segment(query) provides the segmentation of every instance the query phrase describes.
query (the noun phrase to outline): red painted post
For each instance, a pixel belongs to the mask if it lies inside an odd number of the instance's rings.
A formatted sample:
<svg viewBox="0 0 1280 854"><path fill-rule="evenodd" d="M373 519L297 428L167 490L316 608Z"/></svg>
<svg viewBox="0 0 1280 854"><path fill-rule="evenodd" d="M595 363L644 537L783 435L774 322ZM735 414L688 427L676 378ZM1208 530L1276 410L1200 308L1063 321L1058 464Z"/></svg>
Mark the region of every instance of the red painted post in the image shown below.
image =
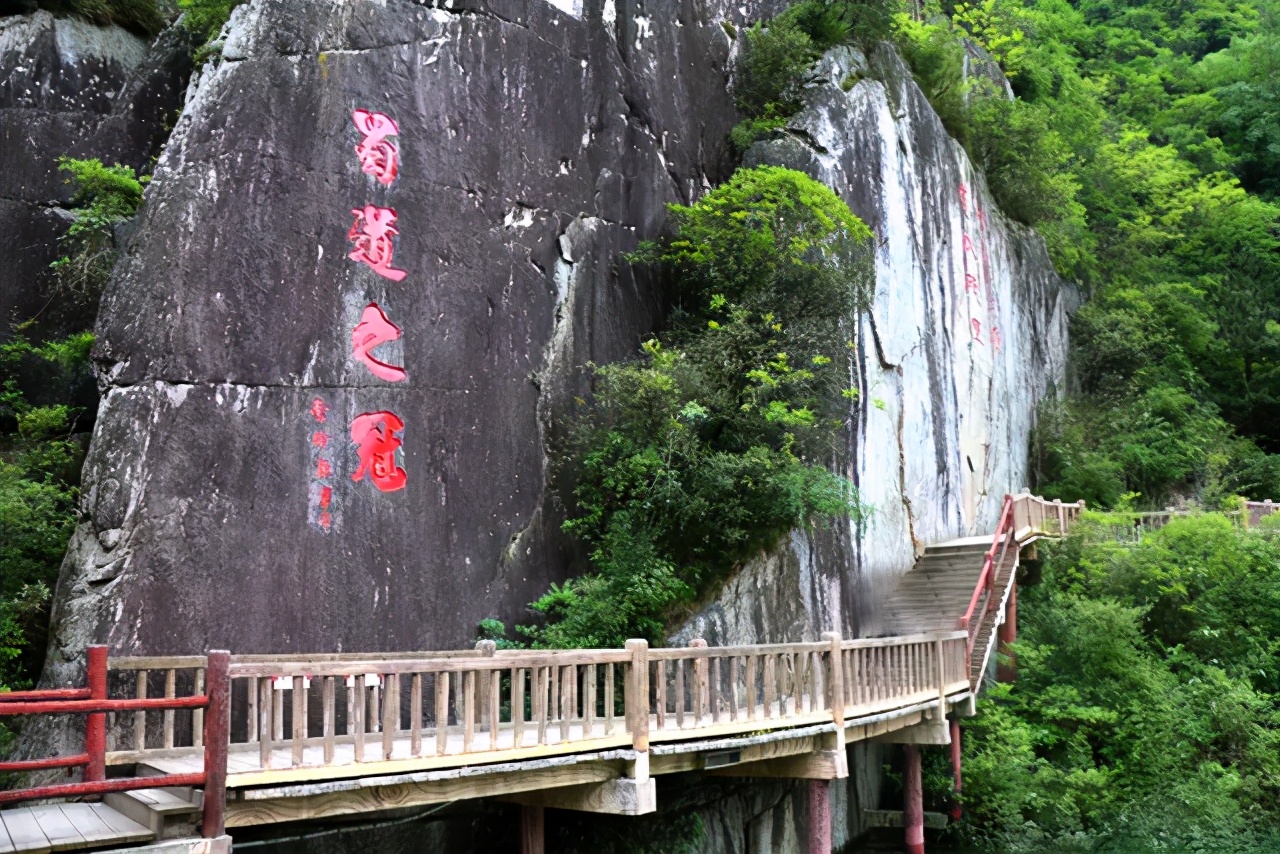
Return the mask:
<svg viewBox="0 0 1280 854"><path fill-rule="evenodd" d="M543 806L521 806L521 854L545 854L545 815Z"/></svg>
<svg viewBox="0 0 1280 854"><path fill-rule="evenodd" d="M204 784L202 834L205 838L215 838L225 834L227 760L229 743L230 699L229 651L213 649L207 656L205 688L209 701L204 718Z"/></svg>
<svg viewBox="0 0 1280 854"><path fill-rule="evenodd" d="M83 776L84 782L98 782L106 779L105 753L106 749L106 713L98 712L87 715L85 743L85 753L90 757ZM107 700L107 666L108 648L103 645L88 646L86 659L87 679L91 700Z"/></svg>
<svg viewBox="0 0 1280 854"><path fill-rule="evenodd" d="M829 794L830 780L810 779L808 793L809 819L808 854L832 854L832 825Z"/></svg>
<svg viewBox="0 0 1280 854"><path fill-rule="evenodd" d="M921 758L916 745L904 745L905 766L904 773L904 807L903 820L905 831L905 849L908 854L924 854L922 781Z"/></svg>
<svg viewBox="0 0 1280 854"><path fill-rule="evenodd" d="M1004 622L1000 627L998 635L999 641L998 649L1001 655L1006 656L1008 660L1007 664L997 662L997 680L1004 682L1014 681L1017 677L1016 661L1009 645L1017 641L1017 586L1014 582L1007 602Z"/></svg>
<svg viewBox="0 0 1280 854"><path fill-rule="evenodd" d="M951 817L953 821L960 821L962 814L961 796L962 792L962 760L961 729L958 719L953 718L950 722L950 729L951 743L950 747L954 781Z"/></svg>

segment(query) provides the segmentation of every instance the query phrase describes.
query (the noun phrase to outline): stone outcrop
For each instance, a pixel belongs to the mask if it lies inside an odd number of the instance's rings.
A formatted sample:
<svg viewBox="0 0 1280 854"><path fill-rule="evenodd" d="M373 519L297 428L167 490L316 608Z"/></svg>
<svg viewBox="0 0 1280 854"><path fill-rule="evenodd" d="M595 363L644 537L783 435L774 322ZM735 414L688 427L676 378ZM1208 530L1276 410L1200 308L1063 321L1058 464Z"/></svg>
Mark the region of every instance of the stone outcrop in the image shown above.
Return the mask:
<svg viewBox="0 0 1280 854"><path fill-rule="evenodd" d="M95 355L104 388L97 430L84 474L83 513L57 592L49 674L60 673L89 641L105 641L121 652L175 653L222 645L243 652L449 648L472 643L477 621L492 614L509 618L567 572L570 553L549 493L545 437L584 390L581 365L630 357L661 317L662 301L654 282L639 281L619 256L663 228L666 202L688 202L732 169L725 136L735 119L726 85L731 38L721 23L737 14L702 2L590 3L565 12L546 2L350 3L255 0L234 12L221 60L204 68L155 170L129 251L102 302ZM385 492L361 461L350 431L368 413L395 413L404 487ZM396 210L395 280L350 257L353 213L369 205ZM398 124L399 174L389 187L361 170L355 110L384 114ZM372 356L408 372L403 382L381 378L353 354L352 335L371 302L402 332Z"/></svg>
<svg viewBox="0 0 1280 854"><path fill-rule="evenodd" d="M72 192L56 163L61 155L80 158L97 157L108 163L123 163L143 173L158 152L176 115L191 67L190 46L182 32L170 29L151 44L121 28L97 26L74 18L57 18L47 12L0 17L0 152L4 153L0 176L0 324L0 341L8 337L15 321L46 320L48 265L62 254L57 242L71 220L65 209ZM87 316L63 316L36 329L57 335L78 324L92 325L93 317L90 308Z"/></svg>

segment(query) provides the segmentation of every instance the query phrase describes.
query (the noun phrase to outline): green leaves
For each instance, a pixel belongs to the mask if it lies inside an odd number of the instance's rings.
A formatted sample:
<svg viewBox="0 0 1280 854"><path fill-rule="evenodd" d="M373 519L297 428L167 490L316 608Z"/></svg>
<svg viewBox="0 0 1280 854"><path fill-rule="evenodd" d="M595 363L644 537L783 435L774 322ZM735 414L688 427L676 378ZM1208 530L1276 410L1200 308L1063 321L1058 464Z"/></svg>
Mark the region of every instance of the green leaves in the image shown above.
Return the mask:
<svg viewBox="0 0 1280 854"><path fill-rule="evenodd" d="M575 482L574 511L564 528L589 546L592 572L553 589L531 606L544 623L520 629L534 644L552 646L618 646L630 636L660 640L667 620L740 563L775 545L793 529L863 512L851 483L827 469L848 410L846 327L870 296L872 277L868 230L831 191L798 172L770 167L742 171L691 207L671 207L675 235L666 244L644 246L631 260L665 264L678 279L680 308L664 338L645 342L638 361L594 368L594 399L579 423L566 460Z"/></svg>
<svg viewBox="0 0 1280 854"><path fill-rule="evenodd" d="M1218 514L1177 520L1132 545L1115 542L1115 532L1132 522L1093 516L1068 540L1048 550L1040 585L1022 587L1020 598L1019 681L991 689L967 729L965 766L966 836L994 850L1039 851L1086 850L1263 852L1273 850L1280 820L1280 714L1276 699L1280 647L1276 643L1280 548L1269 532L1247 532Z"/></svg>

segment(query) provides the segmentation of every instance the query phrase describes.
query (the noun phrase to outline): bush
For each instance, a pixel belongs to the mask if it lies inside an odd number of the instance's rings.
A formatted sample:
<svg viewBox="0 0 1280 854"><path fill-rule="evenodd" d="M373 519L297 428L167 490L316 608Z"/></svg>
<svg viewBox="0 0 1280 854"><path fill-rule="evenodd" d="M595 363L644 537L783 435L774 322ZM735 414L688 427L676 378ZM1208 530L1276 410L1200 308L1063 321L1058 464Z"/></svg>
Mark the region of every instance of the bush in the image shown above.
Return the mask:
<svg viewBox="0 0 1280 854"><path fill-rule="evenodd" d="M735 102L740 113L749 118L763 117L768 115L791 116L800 109L800 88L806 73L818 57L819 52L813 41L795 21L785 16L771 21L767 29L761 21L744 31L745 42L738 62L734 88Z"/></svg>
<svg viewBox="0 0 1280 854"><path fill-rule="evenodd" d="M169 17L155 0L39 0L39 7L55 13L74 14L100 25L116 25L148 38L156 36L167 24Z"/></svg>
<svg viewBox="0 0 1280 854"><path fill-rule="evenodd" d="M206 42L215 40L230 17L231 13L244 0L178 0L178 5L183 14L182 22L185 27L202 38Z"/></svg>
<svg viewBox="0 0 1280 854"><path fill-rule="evenodd" d="M38 671L46 644L48 602L67 543L73 530L82 446L72 435L78 412L63 403L37 407L27 402L17 386L16 376L19 366L30 360L43 361L65 370L76 370L86 358L93 336L85 334L35 347L19 337L0 345L0 458L0 594L0 686L19 686L32 680Z"/></svg>
<svg viewBox="0 0 1280 854"><path fill-rule="evenodd" d="M55 295L64 304L61 310L95 308L118 256L114 233L115 226L134 215L141 203L147 177L138 178L130 167L119 165L106 166L97 158L82 160L63 156L59 161L60 170L70 173L69 183L75 183L76 191L71 202L74 220L60 242L66 254L53 263Z"/></svg>
<svg viewBox="0 0 1280 854"><path fill-rule="evenodd" d="M1063 543L1048 550L1041 583L1020 592L1021 640L1016 646L1019 681L994 688L979 704L979 715L966 726L965 793L967 820L960 833L990 850L1039 851L1087 850L1260 852L1274 850L1280 802L1280 713L1274 696L1280 664L1274 589L1280 580L1280 547L1267 532L1248 532L1218 514L1175 521L1132 545L1114 542L1105 525L1092 520Z"/></svg>
<svg viewBox="0 0 1280 854"><path fill-rule="evenodd" d="M671 206L674 235L667 243L643 245L635 260L664 266L680 282L679 306L666 339L647 342L639 362L596 367L594 400L582 406L573 444L564 454L576 481L574 513L564 526L589 545L592 572L550 591L532 606L544 624L522 630L535 645L618 647L630 636L660 640L668 618L740 562L774 545L793 528L861 512L852 484L829 470L837 430L848 416L844 327L870 299L873 278L868 230L829 189L793 170L765 167L743 171L692 206Z"/></svg>

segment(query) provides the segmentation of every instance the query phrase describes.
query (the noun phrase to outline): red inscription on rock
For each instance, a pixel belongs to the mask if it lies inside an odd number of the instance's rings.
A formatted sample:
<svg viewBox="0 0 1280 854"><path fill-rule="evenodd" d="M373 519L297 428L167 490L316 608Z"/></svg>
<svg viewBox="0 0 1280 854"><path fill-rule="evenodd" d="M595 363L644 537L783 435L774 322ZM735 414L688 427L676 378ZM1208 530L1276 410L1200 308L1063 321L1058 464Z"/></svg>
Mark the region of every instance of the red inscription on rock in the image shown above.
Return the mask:
<svg viewBox="0 0 1280 854"><path fill-rule="evenodd" d="M395 282L402 281L407 274L405 270L392 269L394 248L393 237L399 233L396 227L396 213L394 209L367 205L362 209L352 209L355 220L347 238L355 244L349 255L351 259L365 263L378 274Z"/></svg>
<svg viewBox="0 0 1280 854"><path fill-rule="evenodd" d="M401 330L386 315L376 303L370 303L363 311L361 319L352 332L352 355L367 366L374 375L389 382L398 382L406 379L407 374L404 368L386 363L373 356L371 351L381 344L397 340L401 337Z"/></svg>
<svg viewBox="0 0 1280 854"><path fill-rule="evenodd" d="M352 477L353 481L359 482L367 476L379 490L386 492L402 489L407 483L407 472L396 464L396 453L403 443L395 434L404 430L404 422L393 413L384 411L358 415L353 421L350 432L352 441L357 445L359 465Z"/></svg>
<svg viewBox="0 0 1280 854"><path fill-rule="evenodd" d="M363 172L372 176L381 183L389 186L395 179L398 173L398 149L396 144L387 137L398 136L398 124L385 114L359 109L353 112L353 122L364 138L355 148L355 152L361 164Z"/></svg>

